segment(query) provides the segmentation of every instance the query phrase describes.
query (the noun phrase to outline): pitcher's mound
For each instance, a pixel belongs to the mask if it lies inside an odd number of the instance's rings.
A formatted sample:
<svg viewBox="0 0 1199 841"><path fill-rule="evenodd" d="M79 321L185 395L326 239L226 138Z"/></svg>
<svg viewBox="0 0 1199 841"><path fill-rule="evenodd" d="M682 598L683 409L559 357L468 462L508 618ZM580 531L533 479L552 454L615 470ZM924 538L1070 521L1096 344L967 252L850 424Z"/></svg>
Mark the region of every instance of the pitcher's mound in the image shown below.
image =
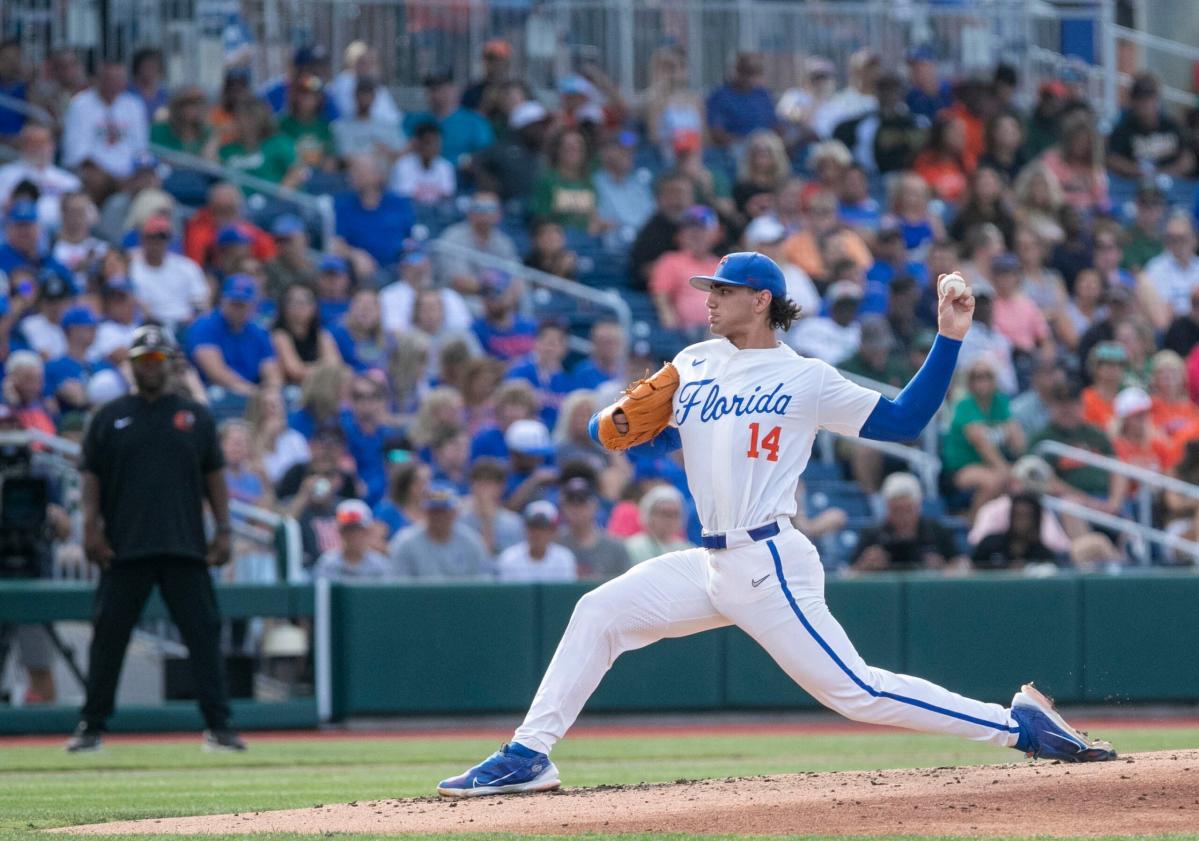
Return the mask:
<svg viewBox="0 0 1199 841"><path fill-rule="evenodd" d="M445 832L551 834L666 831L723 834L1098 836L1199 832L1199 750L1133 754L1108 763L1073 765L1043 762L969 767L802 774L564 790L556 793L455 800L431 798L362 802L272 812L157 819L74 827L62 831L93 834L152 833L369 832L374 833Z"/></svg>

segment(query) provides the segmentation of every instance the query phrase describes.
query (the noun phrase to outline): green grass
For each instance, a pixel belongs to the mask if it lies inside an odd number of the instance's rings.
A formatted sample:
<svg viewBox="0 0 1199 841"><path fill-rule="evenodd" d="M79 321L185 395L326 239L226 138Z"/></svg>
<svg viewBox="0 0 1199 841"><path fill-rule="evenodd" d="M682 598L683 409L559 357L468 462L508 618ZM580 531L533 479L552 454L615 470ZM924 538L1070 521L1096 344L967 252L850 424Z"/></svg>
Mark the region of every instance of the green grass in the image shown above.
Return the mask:
<svg viewBox="0 0 1199 841"><path fill-rule="evenodd" d="M34 840L34 830L61 825L129 819L309 807L314 804L431 795L436 782L475 762L495 748L495 742L467 739L255 741L245 755L201 754L198 741L172 744L110 744L101 753L70 757L58 747L0 747L0 839ZM1017 755L953 738L883 732L846 735L715 735L695 737L568 739L554 752L566 786L670 781L682 778L722 777L820 770L920 767L1014 761ZM1123 752L1199 747L1199 729L1129 729L1104 730ZM686 836L653 835L591 836L587 838L680 839ZM438 835L419 838L463 840L482 836ZM287 835L261 835L256 841L303 837ZM380 837L364 834L338 837L361 839Z"/></svg>

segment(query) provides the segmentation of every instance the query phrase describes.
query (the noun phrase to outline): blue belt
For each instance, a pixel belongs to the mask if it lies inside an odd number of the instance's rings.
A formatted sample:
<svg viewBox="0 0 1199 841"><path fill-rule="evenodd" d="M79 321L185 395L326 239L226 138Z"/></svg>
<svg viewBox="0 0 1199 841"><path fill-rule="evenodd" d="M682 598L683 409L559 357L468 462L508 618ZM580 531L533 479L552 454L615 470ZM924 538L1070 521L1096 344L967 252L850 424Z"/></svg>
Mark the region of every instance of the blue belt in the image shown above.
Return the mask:
<svg viewBox="0 0 1199 841"><path fill-rule="evenodd" d="M751 529L746 532L748 537L755 542L767 539L779 534L781 528L777 522L773 522L766 525ZM701 545L708 549L726 549L726 533L717 533L719 534L703 535L701 539Z"/></svg>

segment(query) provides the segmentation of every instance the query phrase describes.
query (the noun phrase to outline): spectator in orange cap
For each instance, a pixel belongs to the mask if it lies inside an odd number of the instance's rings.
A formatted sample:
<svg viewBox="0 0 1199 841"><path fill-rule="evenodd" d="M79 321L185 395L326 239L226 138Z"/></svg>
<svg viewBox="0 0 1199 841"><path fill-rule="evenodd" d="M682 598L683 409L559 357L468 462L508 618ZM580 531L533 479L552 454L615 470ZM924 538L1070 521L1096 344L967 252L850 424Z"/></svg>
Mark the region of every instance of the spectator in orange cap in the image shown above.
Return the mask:
<svg viewBox="0 0 1199 841"><path fill-rule="evenodd" d="M461 107L482 112L486 101L493 91L497 89L511 77L511 60L512 46L505 40L496 38L487 41L484 45L482 52L483 74L482 78L469 84L462 92L460 103Z"/></svg>

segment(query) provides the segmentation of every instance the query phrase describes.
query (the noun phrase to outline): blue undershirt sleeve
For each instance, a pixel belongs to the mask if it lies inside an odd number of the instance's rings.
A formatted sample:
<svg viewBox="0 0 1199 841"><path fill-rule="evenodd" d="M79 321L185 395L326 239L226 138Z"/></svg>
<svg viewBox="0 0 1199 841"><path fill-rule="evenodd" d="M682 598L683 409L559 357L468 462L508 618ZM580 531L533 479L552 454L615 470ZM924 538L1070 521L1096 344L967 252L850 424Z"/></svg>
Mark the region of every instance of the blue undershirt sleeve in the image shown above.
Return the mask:
<svg viewBox="0 0 1199 841"><path fill-rule="evenodd" d="M644 444L631 448L627 452L632 458L653 458L667 455L672 452L681 448L681 439L678 428L669 426L653 440ZM589 434L593 441L600 444L598 429L600 412L596 412L589 420L588 429Z"/></svg>
<svg viewBox="0 0 1199 841"><path fill-rule="evenodd" d="M951 381L962 342L938 334L922 366L909 383L894 400L881 397L859 432L859 437L877 440L902 442L916 439L942 404Z"/></svg>

